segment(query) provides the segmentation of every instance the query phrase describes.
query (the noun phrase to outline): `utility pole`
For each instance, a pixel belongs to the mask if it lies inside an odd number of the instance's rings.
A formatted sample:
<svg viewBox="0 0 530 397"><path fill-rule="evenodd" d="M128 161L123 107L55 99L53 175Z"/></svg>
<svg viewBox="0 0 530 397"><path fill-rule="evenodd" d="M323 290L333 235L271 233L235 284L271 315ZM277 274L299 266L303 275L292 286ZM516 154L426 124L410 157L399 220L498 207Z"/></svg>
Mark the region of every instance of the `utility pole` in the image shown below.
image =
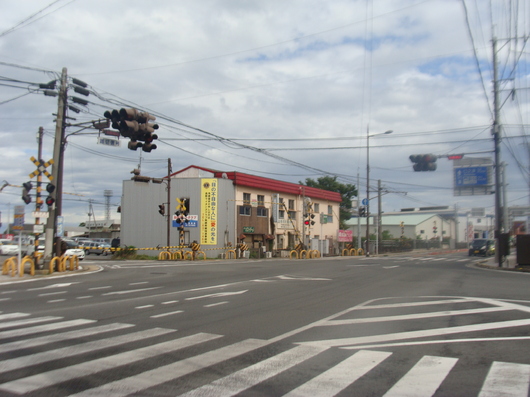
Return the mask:
<svg viewBox="0 0 530 397"><path fill-rule="evenodd" d="M49 210L49 217L46 226L46 237L44 257L46 262L52 259L53 244L56 236L57 224L57 217L61 215L62 207L62 158L63 144L65 129L66 105L67 99L67 69L63 67L61 77L58 98L58 108L56 118L56 126L54 146L54 153L53 157L54 161L52 172L53 179L56 183L55 196L55 202ZM59 243L56 248L56 252L60 251Z"/></svg>
<svg viewBox="0 0 530 397"><path fill-rule="evenodd" d="M379 178L378 183L378 216L377 220L378 240L376 250L377 256L379 253L379 247L382 241L382 218L381 220L382 214L382 192L381 181Z"/></svg>
<svg viewBox="0 0 530 397"><path fill-rule="evenodd" d="M168 158L168 171L167 192L167 226L167 244L168 250L171 245L170 242L170 237L172 217L172 213L170 209L171 201L171 175L172 171L171 158Z"/></svg>
<svg viewBox="0 0 530 397"><path fill-rule="evenodd" d="M492 129L492 133L494 140L495 186L495 223L494 236L497 242L497 248L499 247L499 240L503 226L503 216L501 202L501 172L500 149L501 138L500 121L500 107L499 98L498 75L497 44L497 40L494 36L492 41L493 63L493 80L494 102L494 117ZM500 255L499 250L496 248L496 253L498 261L498 267L502 266L502 255Z"/></svg>

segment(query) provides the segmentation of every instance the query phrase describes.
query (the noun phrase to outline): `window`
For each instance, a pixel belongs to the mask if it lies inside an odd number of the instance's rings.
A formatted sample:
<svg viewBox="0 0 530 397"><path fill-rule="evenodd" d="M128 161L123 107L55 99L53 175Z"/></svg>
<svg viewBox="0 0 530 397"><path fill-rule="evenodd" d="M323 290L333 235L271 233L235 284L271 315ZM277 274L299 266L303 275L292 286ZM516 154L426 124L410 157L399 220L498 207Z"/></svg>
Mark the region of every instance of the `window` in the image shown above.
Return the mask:
<svg viewBox="0 0 530 397"><path fill-rule="evenodd" d="M246 205L250 205L251 198L251 194L249 193L243 193L243 204Z"/></svg>
<svg viewBox="0 0 530 397"><path fill-rule="evenodd" d="M250 216L251 214L251 207L249 206L240 206L239 209L239 214L245 216Z"/></svg>
<svg viewBox="0 0 530 397"><path fill-rule="evenodd" d="M289 210L294 210L295 208L295 203L294 199L289 199L288 206Z"/></svg>
<svg viewBox="0 0 530 397"><path fill-rule="evenodd" d="M257 195L258 206L264 206L265 202L265 196L263 195Z"/></svg>
<svg viewBox="0 0 530 397"><path fill-rule="evenodd" d="M279 198L280 205L279 206L279 219L285 219L284 200L283 198Z"/></svg>
<svg viewBox="0 0 530 397"><path fill-rule="evenodd" d="M313 206L313 210L315 213L319 213L320 212L319 203L314 203Z"/></svg>
<svg viewBox="0 0 530 397"><path fill-rule="evenodd" d="M296 211L289 211L289 216L292 220L296 220Z"/></svg>
<svg viewBox="0 0 530 397"><path fill-rule="evenodd" d="M333 210L331 205L328 205L327 224L328 223L333 223Z"/></svg>
<svg viewBox="0 0 530 397"><path fill-rule="evenodd" d="M268 212L267 208L261 207L257 207L257 216L260 217L267 217L267 214Z"/></svg>

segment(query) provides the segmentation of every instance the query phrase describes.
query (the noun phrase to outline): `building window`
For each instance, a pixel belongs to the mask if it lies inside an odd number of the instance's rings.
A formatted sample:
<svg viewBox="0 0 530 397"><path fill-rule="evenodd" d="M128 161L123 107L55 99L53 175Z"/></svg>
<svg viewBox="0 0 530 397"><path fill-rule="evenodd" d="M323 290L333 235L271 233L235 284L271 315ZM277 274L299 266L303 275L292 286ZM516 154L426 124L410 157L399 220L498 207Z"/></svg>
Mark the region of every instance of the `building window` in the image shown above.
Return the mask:
<svg viewBox="0 0 530 397"><path fill-rule="evenodd" d="M251 216L251 207L249 206L240 206L239 209L239 215L247 216Z"/></svg>
<svg viewBox="0 0 530 397"><path fill-rule="evenodd" d="M333 210L331 205L328 205L327 224L328 223L333 223Z"/></svg>
<svg viewBox="0 0 530 397"><path fill-rule="evenodd" d="M283 198L279 198L279 204L280 202L279 209L279 219L285 219L284 200Z"/></svg>
<svg viewBox="0 0 530 397"><path fill-rule="evenodd" d="M314 203L313 206L313 210L315 213L319 213L320 212L319 203Z"/></svg>
<svg viewBox="0 0 530 397"><path fill-rule="evenodd" d="M296 211L289 211L289 215L290 219L295 220L296 220Z"/></svg>
<svg viewBox="0 0 530 397"><path fill-rule="evenodd" d="M265 204L265 196L263 195L257 195L258 206L264 206Z"/></svg>
<svg viewBox="0 0 530 397"><path fill-rule="evenodd" d="M261 207L257 207L257 216L260 217L267 217L267 214L268 212L267 208Z"/></svg>
<svg viewBox="0 0 530 397"><path fill-rule="evenodd" d="M243 204L246 205L250 205L251 198L251 194L249 193L243 193Z"/></svg>
<svg viewBox="0 0 530 397"><path fill-rule="evenodd" d="M288 206L289 204L289 210L294 210L295 208L295 200L293 199L289 199Z"/></svg>

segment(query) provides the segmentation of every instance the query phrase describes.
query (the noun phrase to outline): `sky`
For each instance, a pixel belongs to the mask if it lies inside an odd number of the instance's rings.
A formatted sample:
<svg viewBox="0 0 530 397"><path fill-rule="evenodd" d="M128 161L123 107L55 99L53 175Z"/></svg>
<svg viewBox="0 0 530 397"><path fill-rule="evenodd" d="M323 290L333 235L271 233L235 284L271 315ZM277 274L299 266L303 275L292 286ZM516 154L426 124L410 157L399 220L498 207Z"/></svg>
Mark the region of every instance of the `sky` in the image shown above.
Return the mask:
<svg viewBox="0 0 530 397"><path fill-rule="evenodd" d="M525 42L530 32L530 0L270 0L264 1L218 0L178 1L164 0L1 0L0 39L0 143L3 165L0 169L0 183L8 185L0 193L3 231L16 206L23 205L20 187L36 168L29 158L38 156L37 131L43 126L43 161L52 159L58 98L44 95L37 84L59 79L64 67L68 76L68 103L81 111L68 110L67 144L64 160L63 214L67 227L88 221L89 211L100 221L107 217L105 191L111 191L109 218L117 220L123 181L130 179L132 170L140 167L142 175L159 178L167 175L169 158L174 172L192 165L224 171L236 171L295 183L328 175L359 187L359 199L366 198L368 151L370 170L370 198L374 198L378 179L382 181L382 211L433 206L494 209L494 196L455 196L453 162L444 155L465 153L465 157L494 157L491 130L494 114L492 37L498 37L499 103L502 131L501 160L506 163L507 205L526 206L529 202L528 109L529 52ZM98 130L83 127L103 117L105 110L133 107L154 115L159 126L157 148L149 153L127 149L127 138L120 138L120 147L98 144ZM413 154L439 155L436 172L414 172L409 156ZM88 98L73 92L72 77L87 82ZM33 204L25 205L27 223L32 223ZM88 100L87 106L74 103L72 96Z"/></svg>

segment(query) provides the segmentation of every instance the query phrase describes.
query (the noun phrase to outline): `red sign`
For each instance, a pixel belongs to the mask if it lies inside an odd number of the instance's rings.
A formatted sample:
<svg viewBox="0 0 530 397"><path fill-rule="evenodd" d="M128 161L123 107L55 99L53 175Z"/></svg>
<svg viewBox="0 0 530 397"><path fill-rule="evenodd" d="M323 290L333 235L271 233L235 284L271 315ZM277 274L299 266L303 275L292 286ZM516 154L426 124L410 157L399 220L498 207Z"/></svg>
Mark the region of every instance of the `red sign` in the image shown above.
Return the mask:
<svg viewBox="0 0 530 397"><path fill-rule="evenodd" d="M353 238L353 231L351 230L338 230L338 242L352 242Z"/></svg>

